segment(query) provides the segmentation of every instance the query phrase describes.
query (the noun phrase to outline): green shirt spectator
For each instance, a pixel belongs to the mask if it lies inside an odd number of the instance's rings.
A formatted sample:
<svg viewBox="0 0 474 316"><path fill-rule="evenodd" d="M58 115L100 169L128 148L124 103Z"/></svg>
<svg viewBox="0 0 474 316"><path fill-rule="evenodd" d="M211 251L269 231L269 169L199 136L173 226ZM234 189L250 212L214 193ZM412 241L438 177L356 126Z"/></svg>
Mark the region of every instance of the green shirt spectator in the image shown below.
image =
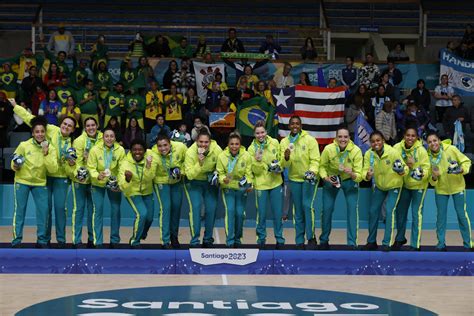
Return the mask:
<svg viewBox="0 0 474 316"><path fill-rule="evenodd" d="M61 82L61 86L56 87L55 89L59 100L63 106L66 105L68 97L71 96L75 98L76 99L75 93L73 89L72 88L68 86L68 78L63 78Z"/></svg>
<svg viewBox="0 0 474 316"><path fill-rule="evenodd" d="M193 56L193 51L190 45L188 45L186 37L182 37L180 41L180 45L172 49L172 57L179 58L192 58Z"/></svg>
<svg viewBox="0 0 474 316"><path fill-rule="evenodd" d="M91 116L95 118L98 123L99 121L99 117L98 113L102 114L103 110L102 111L102 106L99 101L97 92L94 89L94 83L90 80L86 80L85 88L80 90L78 94L77 100L79 100L79 108L81 111L81 119L83 123L86 118Z"/></svg>
<svg viewBox="0 0 474 316"><path fill-rule="evenodd" d="M107 126L109 121L110 121L111 117L116 116L119 123L121 123L121 116L125 101L125 96L123 92L123 84L119 82L115 85L115 89L110 92L106 98L103 103L105 112L104 125Z"/></svg>
<svg viewBox="0 0 474 316"><path fill-rule="evenodd" d="M22 52L11 58L0 58L0 64L7 62L18 65L18 81L22 81L23 79L29 75L28 71L31 66L35 66L39 69L41 69L43 64L44 60L43 56L33 53L31 48L27 46Z"/></svg>
<svg viewBox="0 0 474 316"><path fill-rule="evenodd" d="M99 92L99 97L101 101L105 100L111 89L113 84L112 77L108 71L107 67L107 63L105 59L103 59L98 62L98 66L96 71L94 75L94 84L97 89Z"/></svg>
<svg viewBox="0 0 474 316"><path fill-rule="evenodd" d="M67 55L65 51L60 51L56 57L51 51L49 51L45 46L44 48L44 52L45 56L47 59L43 64L43 66L47 72L50 63L55 62L58 66L59 70L65 74L66 76L70 76L71 71L69 67L66 62Z"/></svg>
<svg viewBox="0 0 474 316"><path fill-rule="evenodd" d="M81 90L85 85L85 81L88 80L88 74L86 70L87 65L87 61L84 59L79 60L79 65L77 65L77 60L73 57L73 61L74 67L72 71L71 70L70 81L70 86L77 90Z"/></svg>
<svg viewBox="0 0 474 316"><path fill-rule="evenodd" d="M5 92L8 98L15 98L17 94L18 91L17 74L11 70L11 66L10 62L5 62L3 65L3 71L0 75L0 91L1 91Z"/></svg>

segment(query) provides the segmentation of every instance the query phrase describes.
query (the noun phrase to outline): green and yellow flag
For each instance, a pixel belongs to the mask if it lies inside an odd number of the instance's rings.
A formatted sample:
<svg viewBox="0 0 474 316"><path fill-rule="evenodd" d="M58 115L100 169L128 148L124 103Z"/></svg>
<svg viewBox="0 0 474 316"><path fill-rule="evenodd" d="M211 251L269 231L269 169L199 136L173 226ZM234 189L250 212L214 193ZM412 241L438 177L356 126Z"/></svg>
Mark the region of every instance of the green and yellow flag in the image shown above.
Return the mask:
<svg viewBox="0 0 474 316"><path fill-rule="evenodd" d="M240 134L244 136L253 136L254 132L254 127L257 122L261 120L265 121L265 125L267 130L270 135L273 134L273 122L275 111L273 106L267 102L266 97L255 97L246 101L245 101L238 106L238 110L236 116L236 126Z"/></svg>

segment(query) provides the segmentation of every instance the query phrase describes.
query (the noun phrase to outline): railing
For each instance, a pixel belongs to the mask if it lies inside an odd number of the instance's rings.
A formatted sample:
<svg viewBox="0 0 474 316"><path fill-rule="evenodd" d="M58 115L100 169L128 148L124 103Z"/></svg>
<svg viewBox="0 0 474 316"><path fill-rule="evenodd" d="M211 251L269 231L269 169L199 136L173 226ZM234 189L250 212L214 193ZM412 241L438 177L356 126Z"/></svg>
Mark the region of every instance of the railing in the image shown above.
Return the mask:
<svg viewBox="0 0 474 316"><path fill-rule="evenodd" d="M423 48L426 48L427 44L427 25L428 13L424 8L423 3L424 2L420 1L419 8L419 35L421 39Z"/></svg>
<svg viewBox="0 0 474 316"><path fill-rule="evenodd" d="M323 46L327 56L327 61L331 60L331 53L332 55L331 46L331 32L329 28L329 23L323 1L320 1L320 36L322 35L323 37ZM327 31L322 31L325 30Z"/></svg>
<svg viewBox="0 0 474 316"><path fill-rule="evenodd" d="M222 32L222 38L226 38L229 25L211 25L207 26L197 25L142 25L120 24L101 24L79 23L73 23L66 26L73 27L83 28L81 35L75 34L76 42L84 44L86 43L86 27L91 27L101 29L101 32L114 29L115 31L118 29L125 31L136 32L144 29L148 31L168 29L173 30L183 30L183 36L191 37L193 34L198 36L201 29L220 31ZM323 48L325 53L327 53L327 58L329 61L331 54L331 36L330 29L326 27L306 27L284 28L273 26L238 26L238 30L262 30L262 35L265 35L269 31L273 31L277 42L281 33L290 31L305 32L312 34L319 38L318 34L323 34ZM39 30L39 36L42 37L43 33L43 27L57 27L59 23L42 23L42 10L38 16L38 22L32 23L31 30L32 46L35 47L36 43L36 36ZM78 36L82 37L79 40Z"/></svg>

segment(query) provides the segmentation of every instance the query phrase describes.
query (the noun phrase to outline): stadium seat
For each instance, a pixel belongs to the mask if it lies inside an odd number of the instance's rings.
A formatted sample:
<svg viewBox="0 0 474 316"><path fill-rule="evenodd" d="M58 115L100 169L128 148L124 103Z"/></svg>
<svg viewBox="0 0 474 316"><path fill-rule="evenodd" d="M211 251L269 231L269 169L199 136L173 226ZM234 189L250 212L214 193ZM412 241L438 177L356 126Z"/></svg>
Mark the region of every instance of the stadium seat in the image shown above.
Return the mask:
<svg viewBox="0 0 474 316"><path fill-rule="evenodd" d="M149 133L145 135L145 140L148 148L151 148L151 133Z"/></svg>
<svg viewBox="0 0 474 316"><path fill-rule="evenodd" d="M12 132L9 137L9 142L10 146L16 148L21 142L29 139L30 137L31 139L31 133L27 132Z"/></svg>
<svg viewBox="0 0 474 316"><path fill-rule="evenodd" d="M15 150L15 148L11 147L7 148L4 148L3 151L3 155L4 169L8 170L12 170L11 165L12 156Z"/></svg>

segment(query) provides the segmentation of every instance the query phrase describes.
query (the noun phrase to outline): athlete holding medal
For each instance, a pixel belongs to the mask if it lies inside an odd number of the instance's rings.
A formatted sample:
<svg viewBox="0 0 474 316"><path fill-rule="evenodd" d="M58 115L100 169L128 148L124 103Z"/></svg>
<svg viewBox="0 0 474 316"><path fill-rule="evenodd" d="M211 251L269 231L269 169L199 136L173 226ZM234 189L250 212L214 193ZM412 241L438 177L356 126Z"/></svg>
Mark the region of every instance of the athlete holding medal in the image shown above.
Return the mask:
<svg viewBox="0 0 474 316"><path fill-rule="evenodd" d="M64 117L61 121L59 126L48 124L46 130L46 142L43 144L50 144L55 147L58 161L58 168L56 172L47 172L48 202L48 219L46 232L48 243L51 241L52 215L52 209L54 204L55 218L56 237L59 249L66 247L66 234L65 236L67 213L66 204L69 185L69 180L66 173L66 163L73 163L70 159L66 159L68 150L72 145L72 141L71 136L75 129L77 123L75 119L70 117ZM14 108L14 111L26 124L30 125L30 121L35 117L24 108L17 105L14 99L8 99Z"/></svg>
<svg viewBox="0 0 474 316"><path fill-rule="evenodd" d="M362 180L362 175L363 159L361 150L350 139L348 128L343 127L338 129L333 143L326 146L321 155L320 176L325 182L323 188L323 193L322 228L322 232L320 238L319 250L329 250L329 237L332 225L332 216L337 195L341 189L345 195L347 208L347 245L354 250L358 250L358 228L359 216L358 211L359 189L359 184Z"/></svg>
<svg viewBox="0 0 474 316"><path fill-rule="evenodd" d="M238 248L242 244L243 226L245 215L244 209L246 204L247 193L252 190L251 184L252 182L252 175L251 171L252 161L251 156L241 144L241 136L237 133L230 133L228 141L228 147L218 155L217 169L219 176L219 182L221 186L223 203L225 210L225 220L226 246L230 248Z"/></svg>
<svg viewBox="0 0 474 316"><path fill-rule="evenodd" d="M373 187L372 200L369 212L369 235L364 250L376 250L378 247L376 237L381 209L385 199L387 212L384 236L382 246L382 251L390 251L390 247L394 241L395 212L401 193L403 185L403 176L407 173L408 169L402 160L400 153L384 142L384 138L382 133L378 131L374 131L370 136L371 149L365 153L364 158L363 176L366 181L373 181Z"/></svg>
<svg viewBox="0 0 474 316"><path fill-rule="evenodd" d="M410 127L405 130L404 139L395 145L394 149L398 151L409 168L409 172L404 177L404 185L396 211L397 234L395 239L395 243L392 246L392 250L399 250L407 241L405 237L408 209L411 203L412 218L412 222L410 244L410 251L420 251L423 209L424 201L428 185L430 170L430 165L428 155L422 143L418 138L416 128Z"/></svg>
<svg viewBox="0 0 474 316"><path fill-rule="evenodd" d="M294 221L296 233L295 240L297 249L301 250L305 249L305 234L308 242L307 247L308 250L315 250L317 243L315 236L315 214L314 203L316 196L319 179L319 172L320 156L319 147L316 139L303 130L302 132L302 122L300 116L292 116L289 121L290 134L281 140L281 144L282 168L288 168L290 188L294 206Z"/></svg>
<svg viewBox="0 0 474 316"><path fill-rule="evenodd" d="M144 237L144 232L147 232L153 221L153 180L155 176L157 164L153 157L153 153L146 149L146 143L140 139L134 139L131 144L131 150L121 162L118 177L118 184L135 214L135 219L133 227L133 232L129 242L132 249L136 249L141 248L140 242Z"/></svg>
<svg viewBox="0 0 474 316"><path fill-rule="evenodd" d="M266 224L267 202L269 198L271 207L273 214L273 220L274 234L276 241L276 249L282 249L285 242L283 235L282 211L283 195L282 184L283 182L281 173L282 169L280 163L280 146L277 140L267 135L264 121L259 121L255 124L254 131L255 138L248 148L248 152L252 159L251 169L256 200L257 220L257 225L256 229L257 237L257 244L260 249L265 249L266 239Z"/></svg>
<svg viewBox="0 0 474 316"><path fill-rule="evenodd" d="M74 162L74 165L67 165L67 171L72 183L71 187L73 200L72 221L72 239L73 247L80 247L82 243L82 230L84 214L87 204L87 220L88 236L87 243L88 247L93 247L93 236L92 219L93 207L92 203L90 178L86 167L89 154L92 148L97 142L102 141L102 133L96 129L99 127L94 117L89 117L84 120L84 131L78 138L74 140L73 145L77 157ZM82 176L82 173L86 173L86 177Z"/></svg>
<svg viewBox="0 0 474 316"><path fill-rule="evenodd" d="M191 236L190 247L200 247L201 211L202 201L204 201L205 209L205 228L202 246L205 248L212 248L214 240L213 232L216 214L218 191L218 179L216 171L217 158L222 151L218 144L213 140L207 130L202 129L199 133L195 143L187 150L185 158L184 167L187 181L184 188L186 197L189 205L189 213Z"/></svg>
<svg viewBox="0 0 474 316"><path fill-rule="evenodd" d="M430 159L432 172L429 181L435 188L435 200L437 208L437 219L436 226L438 242L437 246L437 250L442 251L446 251L446 243L445 239L448 201L452 197L457 216L463 242L463 245L466 250L473 250L474 245L471 234L471 226L466 206L466 201L465 182L464 175L468 174L471 167L471 163L470 159L460 152L456 147L452 145L450 140L445 140L441 142L439 136L434 133L430 133L427 138L429 148L428 152Z"/></svg>
<svg viewBox="0 0 474 316"><path fill-rule="evenodd" d="M92 224L93 230L93 243L96 248L101 248L103 244L103 224L104 202L105 197L107 194L110 204L110 216L111 222L110 229L110 248L116 248L120 241L120 221L121 217L120 210L121 199L122 195L118 186L119 165L125 157L125 149L117 143L114 130L110 128L105 128L103 135L103 140L99 142L89 151L89 155L87 161L87 168L90 175L93 206Z"/></svg>
<svg viewBox="0 0 474 316"><path fill-rule="evenodd" d="M29 194L31 193L35 204L36 210L35 214L37 229L37 235L36 248L48 248L48 241L46 233L48 213L46 177L46 172L53 173L57 171L58 167L56 156L56 149L46 141L47 120L43 116L39 116L30 121L32 134L32 138L21 143L16 149L11 164L12 169L15 171L14 196L13 239L11 244L12 248L20 248L23 235L23 227Z"/></svg>
<svg viewBox="0 0 474 316"><path fill-rule="evenodd" d="M169 136L164 133L160 133L157 138L157 142L152 148L157 164L157 168L156 175L154 179L154 190L159 207L160 225L162 245L164 249L180 248L178 237L181 203L183 194L184 162L187 149L186 145L180 142L170 141Z"/></svg>

